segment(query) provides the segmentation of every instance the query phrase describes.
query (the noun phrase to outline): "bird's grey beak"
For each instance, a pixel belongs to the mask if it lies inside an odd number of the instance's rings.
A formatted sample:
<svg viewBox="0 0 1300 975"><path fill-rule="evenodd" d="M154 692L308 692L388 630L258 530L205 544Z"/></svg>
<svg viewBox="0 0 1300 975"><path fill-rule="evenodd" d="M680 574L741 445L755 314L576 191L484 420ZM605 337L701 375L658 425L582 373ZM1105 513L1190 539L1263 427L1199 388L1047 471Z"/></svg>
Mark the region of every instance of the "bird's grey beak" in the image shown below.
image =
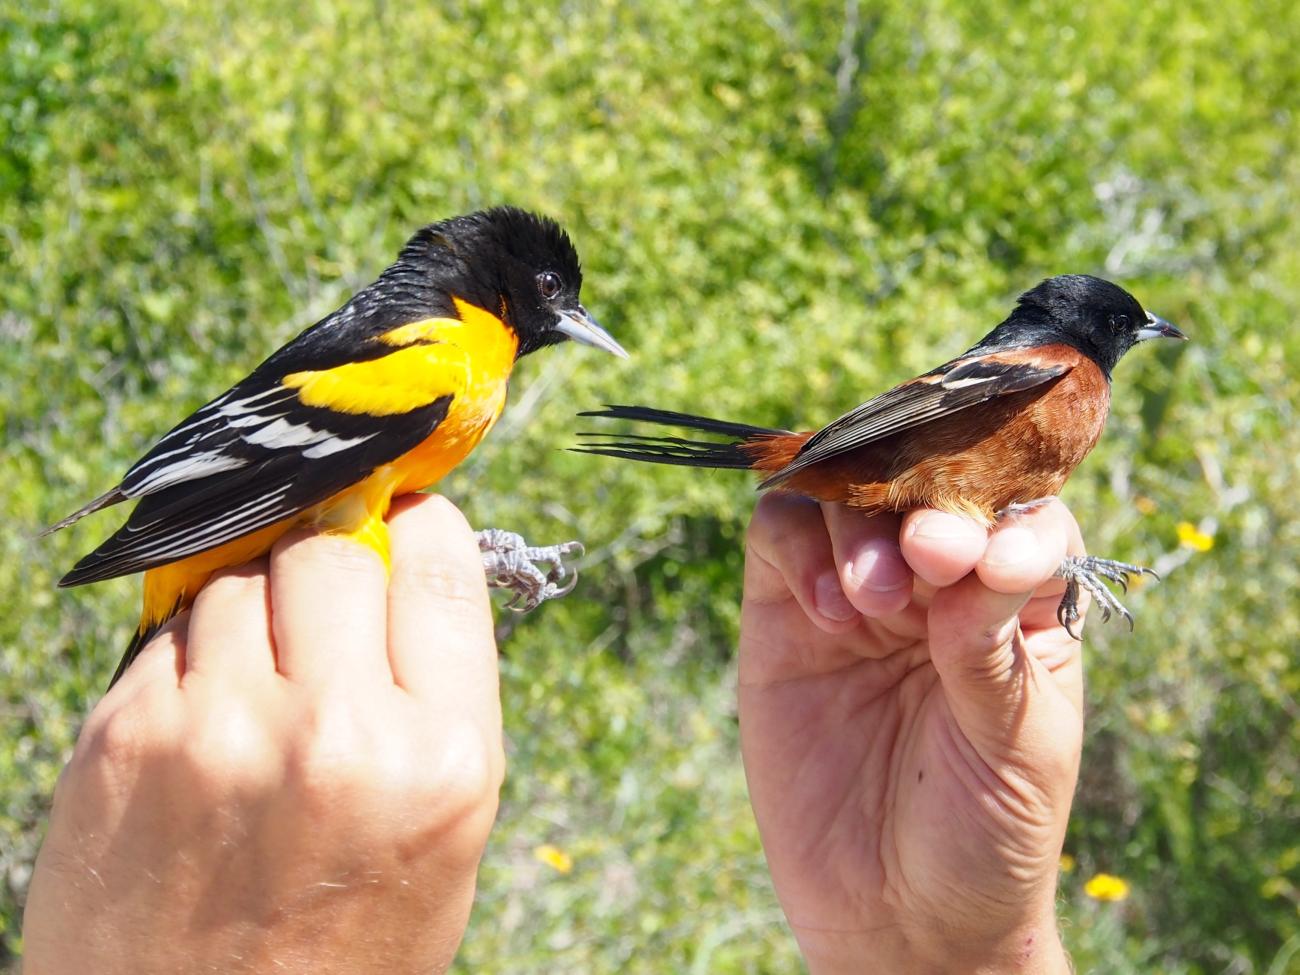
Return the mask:
<svg viewBox="0 0 1300 975"><path fill-rule="evenodd" d="M596 321L582 306L574 310L560 311L559 318L553 328L567 337L578 342L598 348L621 358L628 358L628 354L618 342L596 322Z"/></svg>
<svg viewBox="0 0 1300 975"><path fill-rule="evenodd" d="M1187 336L1165 319L1147 312L1147 325L1139 329L1136 334L1137 341L1143 341L1156 338L1167 338L1187 341Z"/></svg>

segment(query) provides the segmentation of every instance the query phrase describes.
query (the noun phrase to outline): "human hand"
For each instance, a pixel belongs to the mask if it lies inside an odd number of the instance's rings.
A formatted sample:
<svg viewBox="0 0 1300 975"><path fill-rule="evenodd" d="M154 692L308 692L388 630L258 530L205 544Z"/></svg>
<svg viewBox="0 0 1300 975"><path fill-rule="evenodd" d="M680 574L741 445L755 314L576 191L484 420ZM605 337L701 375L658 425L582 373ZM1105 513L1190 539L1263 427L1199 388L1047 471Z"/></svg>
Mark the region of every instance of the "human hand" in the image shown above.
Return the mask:
<svg viewBox="0 0 1300 975"><path fill-rule="evenodd" d="M1063 584L1051 577L1065 554L1083 554L1077 523L1059 500L1007 520L991 534L972 521L935 511L869 518L840 506L769 495L759 503L749 530L739 664L741 744L752 802L778 896L812 972L1066 972L1069 968L1057 934L1054 905L1058 867L1082 746L1082 670L1080 647L1055 620Z"/></svg>
<svg viewBox="0 0 1300 975"><path fill-rule="evenodd" d="M495 815L504 766L495 643L480 554L463 516L443 498L418 496L396 502L391 515L392 579L373 552L345 539L297 531L277 544L270 557L218 575L199 595L192 610L169 623L92 712L57 787L49 830L38 859L25 914L25 970L29 975L222 972L439 972L449 965L465 928L478 864Z"/></svg>

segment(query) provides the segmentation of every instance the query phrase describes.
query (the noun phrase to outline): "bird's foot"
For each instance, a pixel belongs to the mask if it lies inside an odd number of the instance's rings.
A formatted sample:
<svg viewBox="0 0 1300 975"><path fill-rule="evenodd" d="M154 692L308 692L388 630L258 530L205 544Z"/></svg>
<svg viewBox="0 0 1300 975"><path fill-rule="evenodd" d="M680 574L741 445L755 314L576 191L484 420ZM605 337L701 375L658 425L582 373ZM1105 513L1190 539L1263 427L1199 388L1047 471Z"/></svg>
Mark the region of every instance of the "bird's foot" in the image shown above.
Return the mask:
<svg viewBox="0 0 1300 975"><path fill-rule="evenodd" d="M1057 496L1045 496L1025 502L1011 504L996 513L996 518L1000 521L1029 513L1037 509L1048 505L1057 500Z"/></svg>
<svg viewBox="0 0 1300 975"><path fill-rule="evenodd" d="M542 547L529 546L519 534L499 529L485 529L476 533L489 586L495 588L509 588L513 594L506 607L521 612L529 612L546 600L563 596L573 589L577 581L577 572L564 564L565 557L582 555L584 550L581 542L573 541ZM550 566L544 573L539 563Z"/></svg>
<svg viewBox="0 0 1300 975"><path fill-rule="evenodd" d="M1158 579L1158 575L1151 569L1118 561L1091 556L1066 556L1055 575L1068 583L1057 612L1058 621L1075 640L1082 639L1072 629L1081 616L1078 604L1081 589L1086 590L1099 605L1103 622L1108 621L1114 612L1127 621L1131 631L1135 622L1133 616L1104 583L1102 579L1111 580L1127 593L1130 576L1146 574Z"/></svg>

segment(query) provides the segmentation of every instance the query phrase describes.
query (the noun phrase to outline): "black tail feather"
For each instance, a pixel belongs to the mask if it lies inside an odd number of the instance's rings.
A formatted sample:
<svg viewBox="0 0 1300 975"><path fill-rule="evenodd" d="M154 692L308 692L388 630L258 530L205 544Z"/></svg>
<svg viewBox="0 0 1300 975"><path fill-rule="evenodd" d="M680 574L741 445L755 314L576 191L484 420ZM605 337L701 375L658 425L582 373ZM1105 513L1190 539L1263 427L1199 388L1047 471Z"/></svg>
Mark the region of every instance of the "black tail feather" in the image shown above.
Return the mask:
<svg viewBox="0 0 1300 975"><path fill-rule="evenodd" d="M106 690L111 690L130 665L167 620L164 620L144 629L138 629L134 632Z"/></svg>
<svg viewBox="0 0 1300 975"><path fill-rule="evenodd" d="M110 691L154 636L186 606L182 596L163 617L150 624L146 625L142 622L133 635L106 689Z"/></svg>
<svg viewBox="0 0 1300 975"><path fill-rule="evenodd" d="M578 415L607 419L622 419L685 428L735 438L724 442L686 439L678 437L582 432L577 434L584 442L573 451L652 463L718 469L751 469L754 456L744 448L746 444L773 436L782 435L784 431L645 407L611 405L602 410L585 412Z"/></svg>
<svg viewBox="0 0 1300 975"><path fill-rule="evenodd" d="M632 444L614 439L583 444L569 449L574 452L671 465L721 469L749 469L753 460L735 444L713 444L668 438L657 441L652 438L645 438L649 443ZM615 436L609 435L580 433L579 436L594 438Z"/></svg>
<svg viewBox="0 0 1300 975"><path fill-rule="evenodd" d="M701 416L646 407L613 405L608 405L602 410L581 412L579 416L643 421L660 425L675 426L741 438L782 434L787 431L709 418Z"/></svg>

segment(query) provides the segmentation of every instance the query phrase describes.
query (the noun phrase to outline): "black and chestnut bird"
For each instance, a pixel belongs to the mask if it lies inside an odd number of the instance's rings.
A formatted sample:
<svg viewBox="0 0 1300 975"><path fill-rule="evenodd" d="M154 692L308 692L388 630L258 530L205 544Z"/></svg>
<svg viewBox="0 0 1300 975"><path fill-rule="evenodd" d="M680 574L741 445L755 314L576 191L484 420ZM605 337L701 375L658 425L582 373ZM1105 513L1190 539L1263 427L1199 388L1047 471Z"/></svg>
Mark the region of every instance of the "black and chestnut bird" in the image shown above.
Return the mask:
<svg viewBox="0 0 1300 975"><path fill-rule="evenodd" d="M765 477L759 485L853 507L873 514L927 507L967 515L991 526L999 516L1055 495L1099 439L1109 410L1111 374L1121 356L1138 342L1154 338L1186 339L1176 327L1149 313L1124 289L1093 276L1067 275L1048 279L1021 296L1012 314L971 349L931 371L888 390L813 433L796 433L641 407L617 406L581 415L640 421L694 430L727 438L721 441L627 434L585 434L581 451L642 461L697 467L752 469ZM1098 600L1105 620L1115 611L1132 623L1132 617L1100 580L1105 577L1127 588L1127 576L1147 569L1096 557L1069 557L1056 573L1068 583L1057 617L1073 636L1080 586Z"/></svg>
<svg viewBox="0 0 1300 975"><path fill-rule="evenodd" d="M163 622L187 607L213 572L263 555L290 527L307 524L357 539L389 562L385 517L392 497L428 488L459 464L489 431L504 408L511 371L518 357L570 338L625 358L626 352L580 305L581 272L577 253L565 232L551 220L506 206L438 222L418 230L378 279L269 357L248 376L174 427L128 471L117 486L48 530L58 530L99 509L128 500L139 501L125 525L66 574L59 585L73 586L144 571L143 613L114 681ZM490 531L479 534L489 581L512 587L526 608L563 591L564 558L577 544L529 549L513 533ZM552 564L544 575L533 562Z"/></svg>

